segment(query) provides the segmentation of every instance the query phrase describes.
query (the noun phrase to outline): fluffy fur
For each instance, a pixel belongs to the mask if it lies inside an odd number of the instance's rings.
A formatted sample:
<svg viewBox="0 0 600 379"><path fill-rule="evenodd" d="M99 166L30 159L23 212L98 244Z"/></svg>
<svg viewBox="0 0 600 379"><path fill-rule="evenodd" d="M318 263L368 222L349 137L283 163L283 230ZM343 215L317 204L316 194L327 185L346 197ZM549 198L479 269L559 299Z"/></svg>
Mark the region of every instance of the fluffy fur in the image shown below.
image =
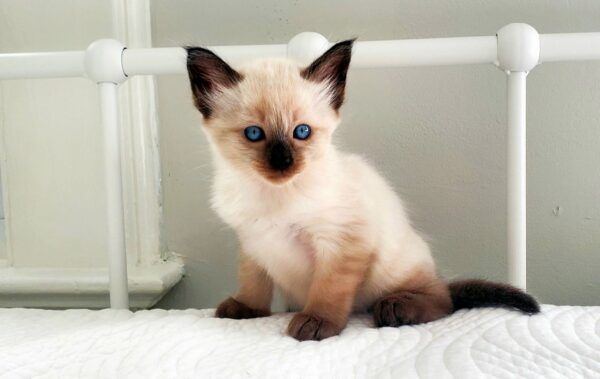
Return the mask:
<svg viewBox="0 0 600 379"><path fill-rule="evenodd" d="M303 310L294 316L287 331L290 335L301 340L326 338L341 333L352 310L373 312L376 326L394 326L431 321L449 314L453 309L453 299L447 285L438 278L428 245L411 225L399 198L388 183L362 157L340 152L330 141L340 121L339 109L342 104L352 41L345 41L335 45L306 69L289 60L273 59L257 61L235 70L205 48L188 48L188 67L195 105L204 116L203 126L213 151L215 170L212 204L219 216L237 232L241 247L239 295L223 302L217 310L217 317L244 318L269 315L273 286L280 287L292 307ZM287 169L275 169L271 163L275 147L285 150L291 164ZM265 132L265 139L257 142L247 141L243 129L253 125L260 126ZM312 133L306 141L293 138L293 130L300 123L312 127ZM455 301L474 292L454 287ZM536 303L531 297L513 289L531 305ZM519 303L487 301L492 305L506 304L518 307Z"/></svg>

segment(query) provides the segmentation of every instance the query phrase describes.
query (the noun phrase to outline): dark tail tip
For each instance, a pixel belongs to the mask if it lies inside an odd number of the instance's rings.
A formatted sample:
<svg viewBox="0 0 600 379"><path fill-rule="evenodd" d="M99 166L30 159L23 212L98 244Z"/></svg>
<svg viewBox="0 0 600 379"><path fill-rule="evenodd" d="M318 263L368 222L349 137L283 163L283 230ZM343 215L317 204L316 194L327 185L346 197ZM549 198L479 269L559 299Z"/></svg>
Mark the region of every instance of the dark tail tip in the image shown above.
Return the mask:
<svg viewBox="0 0 600 379"><path fill-rule="evenodd" d="M475 308L482 307L505 307L517 309L527 314L534 314L539 313L540 309L538 302L530 295L515 287L505 284L492 282L484 280L471 279L457 281L450 283L449 288L454 308L454 310Z"/></svg>

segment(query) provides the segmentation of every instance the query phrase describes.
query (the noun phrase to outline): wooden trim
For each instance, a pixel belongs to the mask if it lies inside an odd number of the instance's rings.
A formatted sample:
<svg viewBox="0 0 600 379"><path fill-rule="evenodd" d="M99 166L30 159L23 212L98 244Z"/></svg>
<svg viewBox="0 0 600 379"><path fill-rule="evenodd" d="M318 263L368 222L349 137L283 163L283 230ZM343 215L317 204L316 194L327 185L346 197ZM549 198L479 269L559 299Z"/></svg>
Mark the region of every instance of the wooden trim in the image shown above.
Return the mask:
<svg viewBox="0 0 600 379"><path fill-rule="evenodd" d="M0 307L33 307L56 308L105 308L109 307L108 284L108 274L107 269L85 269L39 268L16 268L0 266ZM157 303L183 276L183 263L174 257L166 261L162 261L149 266L133 267L129 269L129 292L131 308L148 308Z"/></svg>
<svg viewBox="0 0 600 379"><path fill-rule="evenodd" d="M129 263L150 264L163 257L166 248L162 240L162 212L161 205L158 118L155 81L153 76L139 76L130 78L120 88L120 103L123 129L122 160L124 191L126 239ZM150 5L148 0L114 0L112 4L113 16L113 30L116 38L122 41L127 47L134 48L152 47Z"/></svg>

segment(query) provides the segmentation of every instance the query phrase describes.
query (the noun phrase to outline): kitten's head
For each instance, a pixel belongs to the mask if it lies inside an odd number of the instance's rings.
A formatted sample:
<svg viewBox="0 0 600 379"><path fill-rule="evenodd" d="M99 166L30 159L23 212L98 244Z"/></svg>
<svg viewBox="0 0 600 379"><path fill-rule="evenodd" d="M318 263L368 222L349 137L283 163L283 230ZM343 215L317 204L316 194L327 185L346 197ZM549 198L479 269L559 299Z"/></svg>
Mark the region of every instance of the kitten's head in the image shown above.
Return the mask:
<svg viewBox="0 0 600 379"><path fill-rule="evenodd" d="M188 56L187 64L195 105L204 117L203 126L220 157L239 170L256 175L272 184L285 183L300 173L309 165L316 162L324 156L330 144L331 135L340 121L339 110L343 102L347 70L350 62L353 39L335 45L307 67L301 67L289 60L271 59L257 61L236 71L215 54L206 49L194 47L187 48Z"/></svg>

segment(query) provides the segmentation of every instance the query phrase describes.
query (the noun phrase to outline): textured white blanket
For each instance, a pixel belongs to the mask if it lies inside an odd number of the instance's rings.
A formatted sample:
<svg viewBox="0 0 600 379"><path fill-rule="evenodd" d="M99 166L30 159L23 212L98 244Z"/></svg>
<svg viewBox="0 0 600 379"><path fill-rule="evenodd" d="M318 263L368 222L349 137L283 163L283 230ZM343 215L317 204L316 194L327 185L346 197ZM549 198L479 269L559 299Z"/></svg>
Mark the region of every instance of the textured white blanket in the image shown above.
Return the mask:
<svg viewBox="0 0 600 379"><path fill-rule="evenodd" d="M447 377L470 378L494 377L505 378L523 377L528 378L600 378L600 307L561 307L546 305L540 315L529 317L502 309L490 309L461 311L445 319L424 325L375 329L367 316L354 317L342 335L319 342L299 342L283 334L291 314L276 315L268 318L238 321L212 318L213 310L162 311L156 310L134 312L109 310L96 311L80 310L57 311L12 309L0 309L0 378L190 378L442 378Z"/></svg>

